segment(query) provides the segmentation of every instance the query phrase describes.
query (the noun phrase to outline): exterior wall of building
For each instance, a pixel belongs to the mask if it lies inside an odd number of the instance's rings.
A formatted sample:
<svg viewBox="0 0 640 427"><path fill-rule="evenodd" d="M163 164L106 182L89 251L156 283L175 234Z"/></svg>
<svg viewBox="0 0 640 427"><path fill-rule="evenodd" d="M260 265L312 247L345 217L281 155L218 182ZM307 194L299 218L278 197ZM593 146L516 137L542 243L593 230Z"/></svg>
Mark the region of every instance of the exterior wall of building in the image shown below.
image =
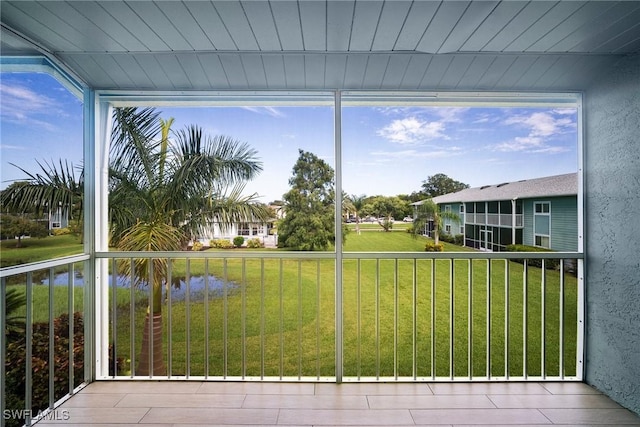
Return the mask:
<svg viewBox="0 0 640 427"><path fill-rule="evenodd" d="M640 203L640 54L624 59L614 66L585 92L585 167L586 293L586 358L585 375L586 381L636 413L640 414L640 226L635 208Z"/></svg>
<svg viewBox="0 0 640 427"><path fill-rule="evenodd" d="M576 195L569 197L562 197L531 199L524 200L524 221L523 244L531 246L537 246L534 237L534 207L536 202L549 202L550 206L550 249L557 251L577 251L578 247L578 222L577 199Z"/></svg>

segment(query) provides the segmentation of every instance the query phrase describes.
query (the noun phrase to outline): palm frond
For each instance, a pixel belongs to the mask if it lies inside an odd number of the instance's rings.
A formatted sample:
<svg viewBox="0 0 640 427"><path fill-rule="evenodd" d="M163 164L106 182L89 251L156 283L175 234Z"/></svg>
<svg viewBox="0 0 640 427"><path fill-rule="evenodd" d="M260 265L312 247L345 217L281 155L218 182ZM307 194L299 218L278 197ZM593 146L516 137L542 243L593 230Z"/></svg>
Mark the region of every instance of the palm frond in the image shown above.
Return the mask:
<svg viewBox="0 0 640 427"><path fill-rule="evenodd" d="M84 174L81 167L77 178L73 164L67 161L59 160L58 165L46 162L37 162L41 172L32 173L12 163L10 164L24 173L27 177L26 181L9 186L3 193L1 201L3 208L18 212L35 212L40 213L59 206L67 207L70 212L75 209L82 213L83 188L84 184Z"/></svg>
<svg viewBox="0 0 640 427"><path fill-rule="evenodd" d="M158 112L153 108L146 108L140 109L132 107L116 108L113 115L113 128L111 137L110 156L110 168L132 175L149 178L153 176L153 170L157 154L157 147L160 142L155 139L161 129Z"/></svg>
<svg viewBox="0 0 640 427"><path fill-rule="evenodd" d="M183 185L193 193L199 185L193 185L198 181L206 183L218 182L227 185L233 185L238 182L252 179L262 171L262 165L257 156L257 151L247 144L226 136L209 137L203 134L202 129L198 126L193 125L176 132L175 161L175 178L174 182L178 185Z"/></svg>

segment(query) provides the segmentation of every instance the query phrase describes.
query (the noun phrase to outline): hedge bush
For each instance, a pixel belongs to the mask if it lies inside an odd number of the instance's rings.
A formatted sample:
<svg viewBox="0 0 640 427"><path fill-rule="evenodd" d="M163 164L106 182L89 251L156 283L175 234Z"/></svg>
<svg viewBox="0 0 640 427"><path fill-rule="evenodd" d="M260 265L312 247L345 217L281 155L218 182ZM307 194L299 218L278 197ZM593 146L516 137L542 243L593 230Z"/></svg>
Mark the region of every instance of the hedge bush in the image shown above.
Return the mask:
<svg viewBox="0 0 640 427"><path fill-rule="evenodd" d="M32 344L32 408L24 408L25 403L26 371L26 342L24 334L13 333L5 335L7 342L7 354L5 366L6 378L6 398L5 407L9 410L31 409L34 415L48 407L49 401L49 322L33 323ZM66 313L54 319L53 327L54 343L54 397L57 401L69 392L69 317ZM81 313L74 313L73 359L74 387L78 386L84 379L84 337L83 318ZM7 427L22 426L25 420L10 419L6 421Z"/></svg>
<svg viewBox="0 0 640 427"><path fill-rule="evenodd" d="M444 248L443 244L440 243L436 244L431 242L427 242L425 246L425 251L430 252L441 252L445 249Z"/></svg>
<svg viewBox="0 0 640 427"><path fill-rule="evenodd" d="M247 241L247 247L250 248L263 248L264 246L264 244L257 238L252 238Z"/></svg>
<svg viewBox="0 0 640 427"><path fill-rule="evenodd" d="M507 245L505 249L509 252L555 252L549 249L538 247L519 244L514 245ZM559 269L560 260L556 259L545 259L545 265L546 269L555 270ZM542 259L528 259L528 265L541 268L542 266ZM523 264L525 259L514 259L513 261Z"/></svg>
<svg viewBox="0 0 640 427"><path fill-rule="evenodd" d="M230 249L234 248L234 245L229 240L225 239L215 239L211 240L209 245L211 248L224 249Z"/></svg>
<svg viewBox="0 0 640 427"><path fill-rule="evenodd" d="M244 243L244 237L240 236L236 236L233 240L233 245L238 248L242 246Z"/></svg>
<svg viewBox="0 0 640 427"><path fill-rule="evenodd" d="M67 227L65 228L55 228L51 230L52 235L57 236L71 234L72 232L73 231L69 228Z"/></svg>
<svg viewBox="0 0 640 427"><path fill-rule="evenodd" d="M201 242L197 241L195 241L192 246L191 249L193 251L201 251L204 247L204 246Z"/></svg>

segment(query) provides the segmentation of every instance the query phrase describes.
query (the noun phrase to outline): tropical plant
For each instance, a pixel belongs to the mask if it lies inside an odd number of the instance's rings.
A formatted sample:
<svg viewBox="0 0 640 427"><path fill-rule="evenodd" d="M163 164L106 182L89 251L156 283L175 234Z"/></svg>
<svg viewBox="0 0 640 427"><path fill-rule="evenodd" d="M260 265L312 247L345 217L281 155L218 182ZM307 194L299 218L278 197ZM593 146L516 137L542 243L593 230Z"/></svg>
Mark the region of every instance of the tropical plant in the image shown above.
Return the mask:
<svg viewBox="0 0 640 427"><path fill-rule="evenodd" d="M441 211L438 205L431 199L427 199L417 206L417 214L413 223L413 232L414 236L425 234L428 223L433 223L433 236L435 246L439 245L439 234L443 224L443 219L448 219L458 223L460 223L461 219L459 215L455 213L447 211Z"/></svg>
<svg viewBox="0 0 640 427"><path fill-rule="evenodd" d="M365 202L366 196L364 195L355 195L355 194L348 197L349 201L354 213L356 222L356 233L360 236L360 219L359 215L363 208Z"/></svg>
<svg viewBox="0 0 640 427"><path fill-rule="evenodd" d="M242 196L243 182L253 178L262 170L255 151L245 144L224 136L212 137L204 135L201 128L193 125L177 132L171 130L173 119L163 120L155 109L119 108L114 111L114 130L111 141L110 190L111 244L123 251L170 251L186 249L188 242L204 228L215 222L224 225L251 220L266 220L268 213L262 204L256 203L255 196ZM153 375L163 375L167 373L162 358L162 334L153 334L153 330L162 330L162 288L168 285L166 259L157 258L149 265L149 259L138 259L131 268L131 263L123 263L124 272L132 268L139 284L148 284L151 288L152 296L144 331L137 375L148 375L150 370L149 340L153 340ZM228 195L227 188L233 188Z"/></svg>
<svg viewBox="0 0 640 427"><path fill-rule="evenodd" d="M16 288L10 288L6 290L5 300L3 303L5 307L6 318L4 335L8 335L13 332L17 332L24 331L25 327L25 317L18 314L26 304L27 299L25 294L21 292Z"/></svg>

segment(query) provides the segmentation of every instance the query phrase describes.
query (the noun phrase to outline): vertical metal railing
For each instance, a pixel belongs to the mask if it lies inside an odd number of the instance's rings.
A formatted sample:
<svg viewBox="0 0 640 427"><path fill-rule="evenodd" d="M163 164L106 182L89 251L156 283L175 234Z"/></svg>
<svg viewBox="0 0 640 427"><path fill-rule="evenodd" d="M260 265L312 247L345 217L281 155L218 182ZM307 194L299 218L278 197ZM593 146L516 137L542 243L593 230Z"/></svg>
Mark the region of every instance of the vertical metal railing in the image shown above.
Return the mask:
<svg viewBox="0 0 640 427"><path fill-rule="evenodd" d="M0 320L3 337L0 346L0 422L1 426L31 425L41 419L61 415L53 413L59 404L77 391L84 375L76 376L75 365L84 363L83 356L75 354L83 343L76 341L76 336L83 337L82 325L75 323L76 312L82 313L83 308L76 308L75 291L82 292L83 284L76 265L89 259L89 255L80 255L0 269ZM10 314L7 305L9 293L23 300L24 305L12 307ZM66 381L66 386L60 387L59 381ZM66 366L67 372L60 372L62 366Z"/></svg>
<svg viewBox="0 0 640 427"><path fill-rule="evenodd" d="M153 331L154 321L144 316L154 300L146 279L136 277L136 263L146 259L149 278L164 264L162 352L166 375L154 373L155 349L152 337L147 345L150 372L142 378L181 379L312 381L337 381L336 372L342 371L344 381L431 381L582 380L584 321L582 255L575 253L344 253L341 269L343 280L342 307L336 307L336 260L333 253L235 252L164 253L99 253L98 258L109 259L109 277L94 285L109 301L108 310L99 317L108 322L109 335L98 343L98 353L107 358L108 372L98 372L98 379L141 378L138 367L141 355L144 322ZM5 301L8 288L19 288L26 298L24 342L24 408L50 410L65 396L56 395L56 319L64 312L68 317L68 365L66 393L73 394L79 378L73 370L77 360L75 338L81 325L74 323L76 264L89 258L80 256L2 270L2 296ZM36 323L46 322L46 380L42 385L34 374ZM3 340L0 350L2 376L3 412L6 408L8 344ZM336 357L336 315L342 309L342 357ZM59 294L53 285L61 281L68 289ZM3 304L0 314L4 327L8 315ZM36 420L24 411L27 424ZM47 280L49 288L41 288L39 280ZM151 262L163 258L165 264ZM44 301L44 309L34 307Z"/></svg>

